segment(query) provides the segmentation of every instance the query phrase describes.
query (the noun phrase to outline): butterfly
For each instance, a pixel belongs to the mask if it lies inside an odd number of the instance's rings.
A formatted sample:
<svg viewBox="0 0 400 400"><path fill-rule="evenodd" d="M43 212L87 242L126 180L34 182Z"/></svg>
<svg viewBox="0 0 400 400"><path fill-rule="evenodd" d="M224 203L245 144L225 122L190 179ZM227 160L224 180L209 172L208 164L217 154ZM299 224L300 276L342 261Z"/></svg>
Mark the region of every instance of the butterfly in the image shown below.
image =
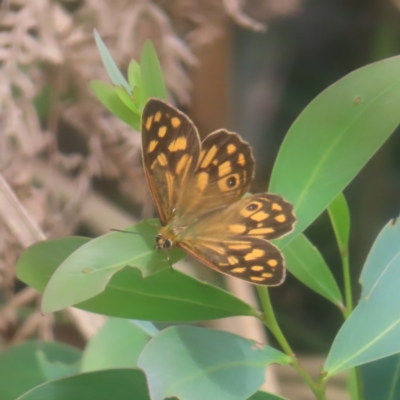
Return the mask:
<svg viewBox="0 0 400 400"><path fill-rule="evenodd" d="M213 132L201 142L197 129L189 117L164 101L152 97L147 102L143 110L141 126L142 134L142 152L144 169L157 210L162 225L155 239L157 249L165 250L178 245L206 265L221 273L233 276L258 285L276 286L282 283L285 277L285 268L283 255L269 240L283 236L293 230L296 219L293 213L293 206L278 195L267 193L253 194L243 197L248 191L254 177L255 163L251 147L238 134L222 129Z"/></svg>

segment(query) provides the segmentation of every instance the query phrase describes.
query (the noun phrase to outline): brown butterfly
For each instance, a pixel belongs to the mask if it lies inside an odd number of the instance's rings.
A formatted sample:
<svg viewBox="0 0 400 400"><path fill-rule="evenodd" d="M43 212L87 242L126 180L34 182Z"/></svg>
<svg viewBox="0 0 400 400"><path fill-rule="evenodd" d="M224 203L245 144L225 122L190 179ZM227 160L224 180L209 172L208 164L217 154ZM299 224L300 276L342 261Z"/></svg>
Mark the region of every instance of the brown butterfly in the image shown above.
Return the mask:
<svg viewBox="0 0 400 400"><path fill-rule="evenodd" d="M162 226L156 238L156 248L164 250L177 244L205 264L219 272L246 280L254 284L272 286L281 284L286 276L283 255L269 240L283 236L292 230L296 219L293 213L293 207L280 196L268 193L254 194L242 198L249 188L254 176L255 163L250 146L236 134L223 129L213 132L201 143L196 127L186 115L170 105L158 99L150 99L145 105L142 116L142 152L145 171Z"/></svg>

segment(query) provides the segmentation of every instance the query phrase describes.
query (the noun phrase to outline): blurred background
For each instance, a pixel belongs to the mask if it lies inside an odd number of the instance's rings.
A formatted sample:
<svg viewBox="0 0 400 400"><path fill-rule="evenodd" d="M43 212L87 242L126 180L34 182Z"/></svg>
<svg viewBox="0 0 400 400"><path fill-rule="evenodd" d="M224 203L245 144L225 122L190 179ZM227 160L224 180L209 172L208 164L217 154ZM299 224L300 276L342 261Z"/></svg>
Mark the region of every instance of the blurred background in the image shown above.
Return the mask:
<svg viewBox="0 0 400 400"><path fill-rule="evenodd" d="M141 219L154 216L154 209L142 171L140 152L140 135L108 112L93 95L89 86L91 78L109 82L94 42L93 29L97 29L121 70L125 72L131 59L138 59L144 39L152 39L160 58L171 100L193 119L203 137L217 128L226 127L241 134L253 147L257 162L257 177L252 191L267 190L270 173L281 143L294 120L312 99L334 82L353 70L372 62L398 54L400 45L400 0L165 0L2 0L0 4L0 348L34 337L49 339L55 337L83 346L86 333L82 333L82 322L71 317L56 324L53 316L42 317L37 307L38 298L35 292L15 280L15 264L23 249L39 240L76 234L97 236L113 228L123 228ZM359 292L357 279L372 242L383 225L398 214L400 189L399 135L394 134L345 191L350 207L352 223L350 257L355 293ZM271 291L281 327L298 354L325 354L343 320L339 311L327 301L302 285L289 275L285 285ZM305 233L319 249L341 285L342 280L340 261L336 244L327 216L323 214ZM229 287L239 296L252 296L251 288L231 286L200 266L199 276Z"/></svg>

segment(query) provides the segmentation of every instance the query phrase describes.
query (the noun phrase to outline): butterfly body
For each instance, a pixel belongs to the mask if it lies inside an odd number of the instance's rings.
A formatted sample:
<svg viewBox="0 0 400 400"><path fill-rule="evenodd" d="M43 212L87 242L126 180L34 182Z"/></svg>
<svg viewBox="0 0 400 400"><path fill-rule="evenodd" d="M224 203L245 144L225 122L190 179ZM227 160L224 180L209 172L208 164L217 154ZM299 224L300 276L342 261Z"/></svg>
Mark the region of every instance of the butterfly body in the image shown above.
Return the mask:
<svg viewBox="0 0 400 400"><path fill-rule="evenodd" d="M291 231L296 220L293 214L291 205L279 196L267 193L255 194L243 198L244 194L248 191L254 175L254 160L250 146L235 133L221 130L212 133L201 142L195 126L186 115L159 99L150 99L143 110L142 121L143 144L142 149L144 168L158 212L162 226L156 238L156 247L162 251L174 246L180 246L208 266L220 272L240 278L255 284L270 286L280 284L285 276L284 260L280 251L268 240L277 238Z"/></svg>

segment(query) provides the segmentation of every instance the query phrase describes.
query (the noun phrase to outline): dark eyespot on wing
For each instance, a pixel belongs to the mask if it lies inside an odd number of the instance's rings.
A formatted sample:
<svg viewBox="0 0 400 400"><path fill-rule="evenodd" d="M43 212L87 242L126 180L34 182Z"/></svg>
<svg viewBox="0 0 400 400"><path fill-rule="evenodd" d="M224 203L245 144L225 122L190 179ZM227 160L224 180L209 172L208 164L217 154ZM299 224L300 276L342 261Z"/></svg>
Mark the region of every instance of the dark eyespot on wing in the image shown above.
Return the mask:
<svg viewBox="0 0 400 400"><path fill-rule="evenodd" d="M229 194L231 195L223 198L231 197L233 201L229 201L225 204L229 204L235 200L240 198L243 194L247 192L254 177L254 159L251 148L247 142L243 141L239 135L225 130L219 130L206 137L202 144L198 167L196 174L204 172L208 173L210 177L208 191L203 194Z"/></svg>
<svg viewBox="0 0 400 400"><path fill-rule="evenodd" d="M294 214L292 204L288 202L278 195L267 193L261 193L248 196L233 206L227 212L238 212L243 219L241 223L246 226L246 234L250 236L271 240L282 236L292 231L297 220Z"/></svg>

